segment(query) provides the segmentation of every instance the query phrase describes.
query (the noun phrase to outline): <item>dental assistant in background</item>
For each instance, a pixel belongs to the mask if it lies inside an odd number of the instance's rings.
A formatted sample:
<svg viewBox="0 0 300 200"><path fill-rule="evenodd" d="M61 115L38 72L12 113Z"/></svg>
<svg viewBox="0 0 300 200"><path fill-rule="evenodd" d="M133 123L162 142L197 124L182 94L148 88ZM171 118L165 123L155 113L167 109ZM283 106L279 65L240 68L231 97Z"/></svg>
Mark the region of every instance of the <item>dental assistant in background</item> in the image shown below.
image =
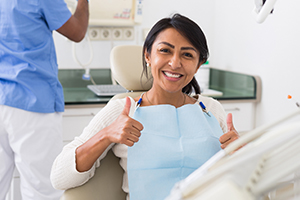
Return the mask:
<svg viewBox="0 0 300 200"><path fill-rule="evenodd" d="M79 0L75 13L72 15L63 0L0 0L0 7L0 164L0 200L4 200L10 186L15 166L20 173L22 200L50 200L59 199L62 192L53 188L50 181L50 174L52 163L62 148L62 114L64 107L63 89L58 79L58 68L52 32L55 30L73 41L78 42L83 39L87 30L89 12L87 0Z"/></svg>
<svg viewBox="0 0 300 200"><path fill-rule="evenodd" d="M136 200L164 199L169 193L176 182L183 179L205 162L219 150L238 138L238 134L233 126L231 115L228 116L228 133L225 112L220 103L209 97L200 96L200 88L194 76L198 69L208 59L208 49L205 36L199 26L189 19L177 13L170 18L165 18L157 22L149 32L143 47L144 61L144 74L147 70L147 66L151 67L153 82L152 88L147 92L134 99L130 97L110 101L92 120L80 136L66 146L54 162L51 174L51 180L55 188L64 190L84 184L94 175L95 169L101 165L101 161L106 155L108 150L112 148L115 155L121 159L120 164L124 170L123 189L128 194L127 199ZM194 89L196 96L190 96Z"/></svg>

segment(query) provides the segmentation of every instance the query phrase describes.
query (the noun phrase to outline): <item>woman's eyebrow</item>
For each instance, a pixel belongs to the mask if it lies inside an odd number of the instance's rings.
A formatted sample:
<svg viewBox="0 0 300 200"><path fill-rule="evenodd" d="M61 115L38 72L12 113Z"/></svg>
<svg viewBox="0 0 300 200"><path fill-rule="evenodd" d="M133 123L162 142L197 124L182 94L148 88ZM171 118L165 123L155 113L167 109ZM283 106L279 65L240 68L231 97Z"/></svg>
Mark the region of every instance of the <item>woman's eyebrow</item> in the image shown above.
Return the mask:
<svg viewBox="0 0 300 200"><path fill-rule="evenodd" d="M195 48L191 47L182 47L181 50L192 50L196 52L197 52Z"/></svg>
<svg viewBox="0 0 300 200"><path fill-rule="evenodd" d="M167 42L161 42L158 44L164 44L174 49L175 47L175 46Z"/></svg>
<svg viewBox="0 0 300 200"><path fill-rule="evenodd" d="M192 47L182 47L181 50L192 50L196 52L198 51L194 48ZM164 44L174 49L175 47L175 46L167 42L161 42L158 44Z"/></svg>

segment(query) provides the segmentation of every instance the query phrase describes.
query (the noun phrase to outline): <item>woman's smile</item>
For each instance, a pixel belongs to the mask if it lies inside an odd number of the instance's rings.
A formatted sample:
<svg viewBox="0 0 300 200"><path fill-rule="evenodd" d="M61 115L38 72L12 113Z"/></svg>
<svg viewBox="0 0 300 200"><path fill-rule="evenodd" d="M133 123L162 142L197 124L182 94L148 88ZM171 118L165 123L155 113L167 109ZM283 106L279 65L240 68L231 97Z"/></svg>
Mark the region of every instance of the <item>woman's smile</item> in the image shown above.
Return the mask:
<svg viewBox="0 0 300 200"><path fill-rule="evenodd" d="M162 71L166 78L171 81L176 81L180 79L183 75L182 74L166 71Z"/></svg>

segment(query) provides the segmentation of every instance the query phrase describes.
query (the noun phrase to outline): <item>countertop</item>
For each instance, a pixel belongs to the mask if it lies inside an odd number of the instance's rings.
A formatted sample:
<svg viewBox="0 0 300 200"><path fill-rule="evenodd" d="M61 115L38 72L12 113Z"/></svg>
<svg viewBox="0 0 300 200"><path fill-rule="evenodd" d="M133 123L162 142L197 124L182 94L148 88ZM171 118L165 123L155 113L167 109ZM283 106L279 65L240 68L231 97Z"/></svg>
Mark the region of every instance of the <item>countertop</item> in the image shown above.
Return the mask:
<svg viewBox="0 0 300 200"><path fill-rule="evenodd" d="M261 82L259 77L216 69L211 67L210 72L210 82L209 87L210 89L222 92L222 95L208 95L218 100L223 101L232 101L236 100L241 101L241 100L258 102L260 101L261 91ZM95 104L106 104L111 98L110 96L106 97L99 97L97 96L87 88L87 85L91 85L93 83L90 81L82 80L82 76L85 70L81 69L60 69L58 75L60 81L63 87L65 101L65 105ZM111 84L111 73L109 69L91 69L90 72L96 84Z"/></svg>

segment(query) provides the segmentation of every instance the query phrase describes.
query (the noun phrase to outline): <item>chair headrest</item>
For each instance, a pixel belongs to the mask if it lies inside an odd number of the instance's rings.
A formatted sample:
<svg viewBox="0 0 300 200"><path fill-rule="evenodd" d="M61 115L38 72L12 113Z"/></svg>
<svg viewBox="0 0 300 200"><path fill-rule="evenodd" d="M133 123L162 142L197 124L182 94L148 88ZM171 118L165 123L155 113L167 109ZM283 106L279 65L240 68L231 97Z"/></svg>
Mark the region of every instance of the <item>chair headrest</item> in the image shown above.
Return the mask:
<svg viewBox="0 0 300 200"><path fill-rule="evenodd" d="M142 73L143 69L142 56L143 58L142 46L134 45L121 45L113 48L110 54L111 71L114 79L122 86L128 90L137 91L145 91L150 89L152 85L152 80L148 80ZM151 72L149 68L148 71L149 77L151 77Z"/></svg>

